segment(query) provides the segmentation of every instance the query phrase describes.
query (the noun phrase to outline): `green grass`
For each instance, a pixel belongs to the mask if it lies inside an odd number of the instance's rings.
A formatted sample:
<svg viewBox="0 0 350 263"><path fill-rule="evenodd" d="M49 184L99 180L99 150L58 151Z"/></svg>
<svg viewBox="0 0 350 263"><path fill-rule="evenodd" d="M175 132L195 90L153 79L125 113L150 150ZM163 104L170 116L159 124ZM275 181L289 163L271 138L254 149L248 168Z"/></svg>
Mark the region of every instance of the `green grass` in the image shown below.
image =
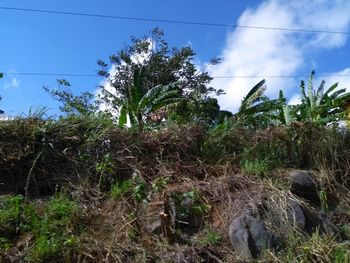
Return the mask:
<svg viewBox="0 0 350 263"><path fill-rule="evenodd" d="M199 244L203 245L216 246L220 245L222 239L221 235L213 230L210 226L206 226L203 231L203 236L201 236L199 240Z"/></svg>
<svg viewBox="0 0 350 263"><path fill-rule="evenodd" d="M261 176L266 177L271 170L271 168L269 162L265 159L263 160L255 159L253 160L243 160L241 163L241 168L243 172L249 175Z"/></svg>
<svg viewBox="0 0 350 263"><path fill-rule="evenodd" d="M69 252L76 244L77 239L75 235L76 229L75 223L78 222L79 209L77 204L66 197L62 195L52 197L43 207L36 207L32 204L26 203L22 196L13 196L5 198L1 203L0 214L0 229L7 232L12 237L6 238L2 237L0 240L0 252L3 253L13 246L12 242L22 235L30 233L33 237L33 242L30 243L26 259L32 262L42 262L56 256L64 256L69 254Z"/></svg>
<svg viewBox="0 0 350 263"><path fill-rule="evenodd" d="M125 194L131 191L133 186L131 180L126 180L122 182L118 182L111 187L111 191L110 194L113 199L118 199L124 195Z"/></svg>

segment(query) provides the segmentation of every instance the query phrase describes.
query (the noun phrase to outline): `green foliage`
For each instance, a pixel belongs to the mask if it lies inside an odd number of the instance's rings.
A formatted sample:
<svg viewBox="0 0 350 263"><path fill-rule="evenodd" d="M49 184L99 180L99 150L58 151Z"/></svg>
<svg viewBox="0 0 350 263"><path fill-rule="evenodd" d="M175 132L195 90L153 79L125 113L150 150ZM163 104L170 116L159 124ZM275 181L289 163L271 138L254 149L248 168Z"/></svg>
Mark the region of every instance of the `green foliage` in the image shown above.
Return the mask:
<svg viewBox="0 0 350 263"><path fill-rule="evenodd" d="M146 200L147 194L147 190L146 183L140 179L138 179L134 181L133 196L137 203L141 203L145 198Z"/></svg>
<svg viewBox="0 0 350 263"><path fill-rule="evenodd" d="M119 121L118 122L121 127L127 124L128 117L131 125L140 127L141 130L148 117L149 117L158 110L166 108L177 103L182 100L176 83L172 83L167 85L158 85L154 87L149 88L147 92L144 86L144 70L142 66L140 69L135 69L133 75L133 84L129 86L129 92L127 96L122 100L120 111Z"/></svg>
<svg viewBox="0 0 350 263"><path fill-rule="evenodd" d="M44 86L44 90L49 93L50 96L62 104L59 108L61 111L69 116L74 115L80 115L84 116L91 115L95 114L98 110L98 105L93 101L94 97L94 94L88 92L84 92L78 96L73 94L69 87L72 85L66 80L62 79L58 81L60 87L57 89L50 89Z"/></svg>
<svg viewBox="0 0 350 263"><path fill-rule="evenodd" d="M72 234L72 226L78 217L78 207L76 203L63 196L56 196L51 199L45 208L43 216L39 216L38 220L34 221L32 228L32 231L36 239L33 247L30 251L28 258L34 261L38 261L61 254L70 250L76 243L76 239Z"/></svg>
<svg viewBox="0 0 350 263"><path fill-rule="evenodd" d="M265 80L262 80L251 89L247 94L242 101L241 105L238 112L233 115L237 122L246 127L263 128L275 123L275 120L279 118L276 116L276 112L280 109L285 102L285 97L281 96L277 99L271 100L264 94L266 89Z"/></svg>
<svg viewBox="0 0 350 263"><path fill-rule="evenodd" d="M161 178L156 178L152 183L152 192L157 193L158 193L165 188L165 187L168 183L169 182L169 178L165 178L159 177Z"/></svg>
<svg viewBox="0 0 350 263"><path fill-rule="evenodd" d="M99 175L98 189L100 189L104 178L105 177L108 175L111 175L113 172L114 166L112 158L110 154L111 153L107 153L101 158L102 160L96 163L96 171Z"/></svg>
<svg viewBox="0 0 350 263"><path fill-rule="evenodd" d="M350 92L346 92L346 89L338 89L338 83L334 84L325 91L325 81L322 81L316 91L313 87L314 71L311 72L306 89L305 82L301 81L300 89L301 97L301 103L294 105L286 105L286 98L281 90L279 94L279 98L271 100L264 94L266 89L265 80L260 82L251 89L242 101L241 105L238 112L234 116L237 122L246 127L263 128L273 125L281 125L279 124L291 125L291 123L296 121L309 122L325 125L329 123L335 123L346 118L346 113L345 106L350 100Z"/></svg>
<svg viewBox="0 0 350 263"><path fill-rule="evenodd" d="M192 206L191 206L190 210L193 214L200 215L204 215L208 214L212 207L210 206L212 205L206 204L201 203L199 204L195 204Z"/></svg>
<svg viewBox="0 0 350 263"><path fill-rule="evenodd" d="M114 184L111 188L111 197L114 199L118 199L124 195L132 190L132 181L130 180L125 180L122 182L118 182Z"/></svg>
<svg viewBox="0 0 350 263"><path fill-rule="evenodd" d="M321 208L323 211L327 211L328 209L327 192L326 194L325 190L320 190L319 192L319 196L321 204Z"/></svg>
<svg viewBox="0 0 350 263"><path fill-rule="evenodd" d="M203 231L203 235L201 237L200 235L199 244L207 246L217 246L221 244L222 238L220 234L213 230L210 226L206 226Z"/></svg>
<svg viewBox="0 0 350 263"><path fill-rule="evenodd" d="M11 232L14 238L28 232L32 234L34 239L28 250L27 259L34 262L41 262L52 257L60 255L68 255L68 252L76 245L76 238L73 233L74 231L74 225L78 219L78 208L77 204L66 197L58 195L50 199L47 205L44 206L43 212L39 212L33 205L24 202L24 198L21 196L6 197L1 203L0 212L0 231L7 229L7 234ZM8 250L12 245L11 240L6 238L2 238L0 244L0 250ZM10 229L13 229L12 233Z"/></svg>
<svg viewBox="0 0 350 263"><path fill-rule="evenodd" d="M9 250L12 246L12 244L10 240L6 238L2 237L0 237L0 252L3 251L5 252Z"/></svg>
<svg viewBox="0 0 350 263"><path fill-rule="evenodd" d="M307 121L314 122L325 125L325 124L342 120L346 118L344 107L346 103L350 100L350 93L345 91L347 89L338 89L338 83L336 83L331 86L325 91L325 81L322 81L317 90L314 90L313 85L313 81L315 74L313 70L309 78L307 86L307 93L305 90L305 84L303 80L300 85L301 95L301 104L294 106L294 115L296 115L294 118L300 121Z"/></svg>
<svg viewBox="0 0 350 263"><path fill-rule="evenodd" d="M101 68L99 72L114 89L114 93L102 87L102 93L101 100L112 109L119 112L121 106L125 104L125 100L130 100L130 87L136 84L135 70L142 68L142 76L143 82L141 94L145 94L151 89L158 86L164 87L176 83L180 95L186 99L172 110L176 116L172 113L172 118L181 121L189 121L189 110L195 119L202 118L205 120L212 117L211 101L208 101L208 96L213 93L221 94L223 90L216 90L208 85L212 79L207 72L202 71L198 71L193 61L195 53L190 46L180 48L170 47L164 38L164 32L156 27L150 34L140 38L132 37L131 43L117 53L110 56L110 64L99 59L98 64ZM209 64L215 64L219 63L219 59L212 59ZM115 70L113 72L109 71L112 65ZM122 118L122 123L125 123L125 118ZM132 92L132 94L137 94L137 92Z"/></svg>
<svg viewBox="0 0 350 263"><path fill-rule="evenodd" d="M173 195L173 199L174 199L176 204L177 212L180 215L187 215L191 214L196 215L203 215L201 216L208 214L212 207L210 205L203 202L197 190L195 188L194 190L182 193L180 193ZM189 203L190 204L184 206L183 203L185 201Z"/></svg>
<svg viewBox="0 0 350 263"><path fill-rule="evenodd" d="M260 159L256 159L252 160L242 160L241 163L241 170L249 175L259 176L263 176L263 177L267 176L271 169L269 162L267 159L259 160Z"/></svg>
<svg viewBox="0 0 350 263"><path fill-rule="evenodd" d="M0 229L3 227L9 227L13 228L16 233L20 227L23 211L23 209L22 204L24 200L23 196L11 196L1 200L0 207Z"/></svg>

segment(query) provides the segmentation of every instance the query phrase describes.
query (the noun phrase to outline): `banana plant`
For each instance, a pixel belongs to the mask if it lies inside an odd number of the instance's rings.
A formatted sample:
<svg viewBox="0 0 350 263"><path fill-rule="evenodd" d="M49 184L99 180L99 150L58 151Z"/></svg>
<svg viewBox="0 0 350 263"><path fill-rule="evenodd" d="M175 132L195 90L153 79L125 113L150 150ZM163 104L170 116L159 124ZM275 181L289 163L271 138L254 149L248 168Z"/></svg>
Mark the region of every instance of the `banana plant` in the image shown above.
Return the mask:
<svg viewBox="0 0 350 263"><path fill-rule="evenodd" d="M297 119L300 121L307 121L314 122L322 124L326 124L332 122L338 121L346 117L345 106L350 100L350 92L346 92L346 88L338 89L338 83L334 84L325 90L325 82L323 79L322 81L317 89L318 90L314 90L313 83L315 73L316 72L312 71L308 80L307 91L305 91L305 82L301 81L300 89L301 93L301 104L297 105L298 110L297 115Z"/></svg>
<svg viewBox="0 0 350 263"><path fill-rule="evenodd" d="M237 121L243 121L246 125L261 126L266 126L270 124L275 120L278 119L276 112L281 109L286 100L283 96L277 99L270 100L265 94L266 88L266 84L265 80L262 80L251 89L247 94L242 101L241 105L238 112L233 116Z"/></svg>
<svg viewBox="0 0 350 263"><path fill-rule="evenodd" d="M142 67L134 70L133 84L129 86L128 95L123 101L120 109L118 123L120 126L124 126L127 124L127 120L129 119L131 126L137 126L141 129L143 128L145 123L148 116L156 111L170 106L175 104L179 102L183 99L177 87L177 83L173 83L168 85L158 85L152 88L147 91L146 90L143 84L144 76L144 71Z"/></svg>

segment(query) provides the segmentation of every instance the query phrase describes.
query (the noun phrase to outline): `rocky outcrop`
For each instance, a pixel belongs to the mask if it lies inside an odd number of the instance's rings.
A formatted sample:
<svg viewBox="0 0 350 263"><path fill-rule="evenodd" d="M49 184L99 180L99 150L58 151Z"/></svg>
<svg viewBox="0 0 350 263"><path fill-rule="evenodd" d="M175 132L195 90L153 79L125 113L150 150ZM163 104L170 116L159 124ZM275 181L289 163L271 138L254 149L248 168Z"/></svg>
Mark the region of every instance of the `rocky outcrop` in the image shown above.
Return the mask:
<svg viewBox="0 0 350 263"><path fill-rule="evenodd" d="M249 204L250 209L244 209L237 216L233 218L229 227L229 237L233 248L238 255L243 258L257 258L265 248L274 249L282 248L284 241L288 239L289 234L294 231L310 235L316 231L326 234L336 236L338 233L336 226L332 223L327 214L320 208L319 187L316 180L306 172L302 171L293 171L288 178L290 183L290 191L276 190L269 190L265 193L259 196L259 200L255 200Z"/></svg>
<svg viewBox="0 0 350 263"><path fill-rule="evenodd" d="M305 200L310 203L318 206L320 205L320 201L318 191L318 187L319 189L317 182L305 171L294 171L290 174L289 178L290 182L290 191L297 196L304 199Z"/></svg>
<svg viewBox="0 0 350 263"><path fill-rule="evenodd" d="M242 214L234 219L231 223L229 227L229 235L231 243L234 249L239 256L244 258L248 258L252 257L255 258L260 254L263 249L272 248L276 248L278 244L276 238L271 231L267 229L263 221L259 220L257 217L256 218L250 210L245 210Z"/></svg>

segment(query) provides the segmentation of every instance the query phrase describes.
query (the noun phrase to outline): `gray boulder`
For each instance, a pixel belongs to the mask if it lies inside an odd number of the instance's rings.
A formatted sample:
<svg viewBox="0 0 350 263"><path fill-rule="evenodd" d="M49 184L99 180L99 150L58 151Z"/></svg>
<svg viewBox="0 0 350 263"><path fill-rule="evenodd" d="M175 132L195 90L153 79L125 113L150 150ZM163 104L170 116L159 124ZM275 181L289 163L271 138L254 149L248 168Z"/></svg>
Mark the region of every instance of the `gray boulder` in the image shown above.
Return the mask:
<svg viewBox="0 0 350 263"><path fill-rule="evenodd" d="M257 258L263 249L272 248L276 248L278 244L275 237L270 230L267 229L264 223L254 216L250 210L246 210L239 216L233 219L229 227L229 235L231 243L238 256L245 258Z"/></svg>
<svg viewBox="0 0 350 263"><path fill-rule="evenodd" d="M174 229L174 225L175 209L173 202L170 200L165 200L159 195L155 195L149 200L143 200L143 202L139 204L138 211L137 215L140 221L144 228L150 232L158 235L163 234L168 236L169 234L167 230ZM164 229L168 227L170 229Z"/></svg>
<svg viewBox="0 0 350 263"><path fill-rule="evenodd" d="M307 172L303 171L295 171L290 174L289 180L290 178L290 191L297 196L301 198L302 198L310 203L318 206L320 205L320 201L318 193L318 185L317 183Z"/></svg>
<svg viewBox="0 0 350 263"><path fill-rule="evenodd" d="M315 231L319 231L320 233L324 233L330 235L336 235L338 234L338 230L336 226L334 225L326 214L321 212L308 209L304 207L303 210L305 217L306 221L304 231L310 234L311 234L315 232Z"/></svg>

